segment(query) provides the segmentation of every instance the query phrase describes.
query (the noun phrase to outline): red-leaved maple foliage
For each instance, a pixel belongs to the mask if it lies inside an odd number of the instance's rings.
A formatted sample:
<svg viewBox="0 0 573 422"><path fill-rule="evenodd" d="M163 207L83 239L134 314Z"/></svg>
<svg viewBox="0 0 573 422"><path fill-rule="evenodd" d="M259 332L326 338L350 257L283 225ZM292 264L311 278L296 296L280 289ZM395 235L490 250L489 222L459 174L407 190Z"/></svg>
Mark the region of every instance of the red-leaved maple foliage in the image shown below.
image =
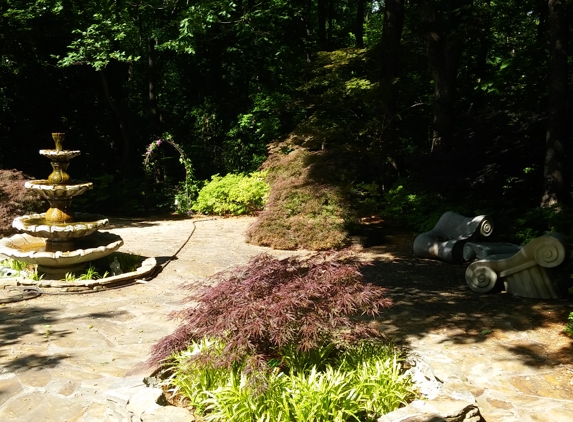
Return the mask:
<svg viewBox="0 0 573 422"><path fill-rule="evenodd" d="M279 357L281 348L295 346L300 352L311 351L331 342L339 344L353 340L382 338L381 333L359 317L365 315L374 317L383 309L392 305L391 300L385 297L386 289L364 282L360 268L367 263L358 261L350 248L341 251L322 253L306 259L289 258L277 259L266 254L257 255L247 265L214 274L206 285L185 300L193 305L179 312L173 313L171 317L181 319L182 324L176 331L160 340L152 349L150 362L160 363L174 352L185 349L190 342L205 338L218 338L225 344L225 350L215 358L216 364L229 366L248 357L259 362ZM197 291L197 285L187 284L184 288Z"/></svg>
<svg viewBox="0 0 573 422"><path fill-rule="evenodd" d="M45 211L47 207L39 196L30 191L24 187L24 183L29 178L20 171L0 169L0 237L10 235L17 231L12 226L12 221L17 217L28 213Z"/></svg>

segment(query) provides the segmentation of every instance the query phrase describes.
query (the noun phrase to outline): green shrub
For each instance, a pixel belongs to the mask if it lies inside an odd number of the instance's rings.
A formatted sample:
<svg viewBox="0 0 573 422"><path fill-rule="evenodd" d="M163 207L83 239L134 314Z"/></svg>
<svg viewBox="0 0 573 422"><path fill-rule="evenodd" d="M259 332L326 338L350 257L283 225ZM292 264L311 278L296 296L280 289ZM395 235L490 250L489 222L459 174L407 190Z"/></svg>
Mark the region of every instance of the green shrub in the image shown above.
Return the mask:
<svg viewBox="0 0 573 422"><path fill-rule="evenodd" d="M565 329L564 330L569 336L573 337L573 312L571 312L568 317L568 321L569 321L566 325ZM570 295L573 295L573 288L569 288L568 291Z"/></svg>
<svg viewBox="0 0 573 422"><path fill-rule="evenodd" d="M223 177L216 175L212 176L211 181L206 184L200 191L196 201L192 207L193 210L204 214L231 215L237 215L252 214L257 211L262 209L268 196L269 191L269 187L265 180L266 172L254 172L247 175L243 174L228 174Z"/></svg>

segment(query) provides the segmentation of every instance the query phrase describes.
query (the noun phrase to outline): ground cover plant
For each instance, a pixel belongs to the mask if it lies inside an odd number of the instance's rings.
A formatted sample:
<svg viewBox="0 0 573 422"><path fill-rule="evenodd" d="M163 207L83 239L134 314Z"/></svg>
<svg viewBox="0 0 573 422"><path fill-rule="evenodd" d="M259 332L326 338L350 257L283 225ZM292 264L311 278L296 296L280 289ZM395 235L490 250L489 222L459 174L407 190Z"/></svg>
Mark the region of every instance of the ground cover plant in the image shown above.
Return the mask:
<svg viewBox="0 0 573 422"><path fill-rule="evenodd" d="M564 331L571 337L573 337L573 312L571 312L568 317L568 322L566 323ZM570 296L573 295L573 288L569 288L569 294Z"/></svg>
<svg viewBox="0 0 573 422"><path fill-rule="evenodd" d="M0 271L0 277L13 277L14 275L19 276L23 271L34 270L33 266L25 262L12 259L5 259L0 261L0 268L3 268Z"/></svg>
<svg viewBox="0 0 573 422"><path fill-rule="evenodd" d="M109 272L107 270L101 274L99 273L97 268L91 265L80 274L71 273L71 272L65 274L64 281L71 281L92 280L101 279L105 278L109 276Z"/></svg>
<svg viewBox="0 0 573 422"><path fill-rule="evenodd" d="M37 265L13 259L6 259L1 261L0 262L0 267L11 270L5 271L7 270L0 271L0 278L5 277L18 277L23 275L29 279L38 281L43 278L43 274L38 273L38 267Z"/></svg>
<svg viewBox="0 0 573 422"><path fill-rule="evenodd" d="M114 260L118 262L121 270L124 273L135 271L142 261L142 257L136 254L117 252L115 252L107 256L91 262L87 268L79 274L67 273L64 281L87 280L91 280L102 279L114 275L110 265L114 262Z"/></svg>
<svg viewBox="0 0 573 422"><path fill-rule="evenodd" d="M568 319L568 323L566 324L565 331L569 336L573 337L573 312L569 314Z"/></svg>
<svg viewBox="0 0 573 422"><path fill-rule="evenodd" d="M181 326L153 347L151 361L162 364L170 377L168 382L189 399L193 408L210 420L250 421L255 420L341 420L366 420L394 409L414 396L410 381L403 376L397 352L370 323L369 319L391 304L382 287L363 283L360 267L365 264L358 262L350 249L319 254L305 259L288 258L280 260L265 254L255 257L246 265L216 274L187 300L192 306L171 315L181 320ZM195 290L197 286L190 284L186 288Z"/></svg>

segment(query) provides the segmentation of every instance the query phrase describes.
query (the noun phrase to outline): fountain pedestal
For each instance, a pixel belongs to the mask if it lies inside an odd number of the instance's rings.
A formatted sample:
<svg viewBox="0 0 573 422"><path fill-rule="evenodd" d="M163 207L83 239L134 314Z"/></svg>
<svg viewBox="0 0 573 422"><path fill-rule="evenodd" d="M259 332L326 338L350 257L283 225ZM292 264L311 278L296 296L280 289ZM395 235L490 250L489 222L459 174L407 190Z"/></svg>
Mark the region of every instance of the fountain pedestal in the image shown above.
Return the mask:
<svg viewBox="0 0 573 422"><path fill-rule="evenodd" d="M13 226L23 233L7 239L0 239L0 253L14 259L38 265L38 270L48 279L62 279L66 273L76 273L84 269L88 262L107 256L121 247L123 242L119 236L108 233L99 233L98 230L108 225L110 220L100 215L73 212L71 205L73 198L82 194L93 187L91 182L77 182L72 180L67 171L71 159L81 154L78 150L63 150L62 146L65 137L63 133L53 133L52 136L57 149L49 150L40 150L40 154L50 159L53 170L47 180L37 180L25 182L25 187L39 194L50 203L50 207L46 213L21 216L14 220Z"/></svg>

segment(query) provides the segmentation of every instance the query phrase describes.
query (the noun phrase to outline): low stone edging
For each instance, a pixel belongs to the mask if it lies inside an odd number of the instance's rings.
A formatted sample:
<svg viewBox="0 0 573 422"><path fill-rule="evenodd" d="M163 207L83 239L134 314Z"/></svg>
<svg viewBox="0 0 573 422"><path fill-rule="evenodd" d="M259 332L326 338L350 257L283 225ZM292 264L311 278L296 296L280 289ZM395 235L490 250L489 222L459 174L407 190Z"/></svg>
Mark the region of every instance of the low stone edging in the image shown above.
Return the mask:
<svg viewBox="0 0 573 422"><path fill-rule="evenodd" d="M30 286L39 288L47 292L54 291L72 292L93 291L103 290L125 284L134 280L146 277L154 271L157 265L156 259L152 257L144 260L138 268L134 271L99 279L91 280L77 280L73 281L51 280L33 280L22 277L15 277L0 279L0 289L8 289L11 287L25 287Z"/></svg>
<svg viewBox="0 0 573 422"><path fill-rule="evenodd" d="M425 400L418 399L401 408L380 417L376 422L484 422L473 394L464 387L455 379L442 381L437 378L431 365L419 355L411 352L406 358L406 362L410 367L407 371Z"/></svg>
<svg viewBox="0 0 573 422"><path fill-rule="evenodd" d="M190 422L195 421L194 415L186 409L168 405L162 405L165 401L163 390L160 388L146 385L145 378L139 375L125 377L114 384L105 392L105 396L108 406L106 414L112 420L120 422Z"/></svg>

